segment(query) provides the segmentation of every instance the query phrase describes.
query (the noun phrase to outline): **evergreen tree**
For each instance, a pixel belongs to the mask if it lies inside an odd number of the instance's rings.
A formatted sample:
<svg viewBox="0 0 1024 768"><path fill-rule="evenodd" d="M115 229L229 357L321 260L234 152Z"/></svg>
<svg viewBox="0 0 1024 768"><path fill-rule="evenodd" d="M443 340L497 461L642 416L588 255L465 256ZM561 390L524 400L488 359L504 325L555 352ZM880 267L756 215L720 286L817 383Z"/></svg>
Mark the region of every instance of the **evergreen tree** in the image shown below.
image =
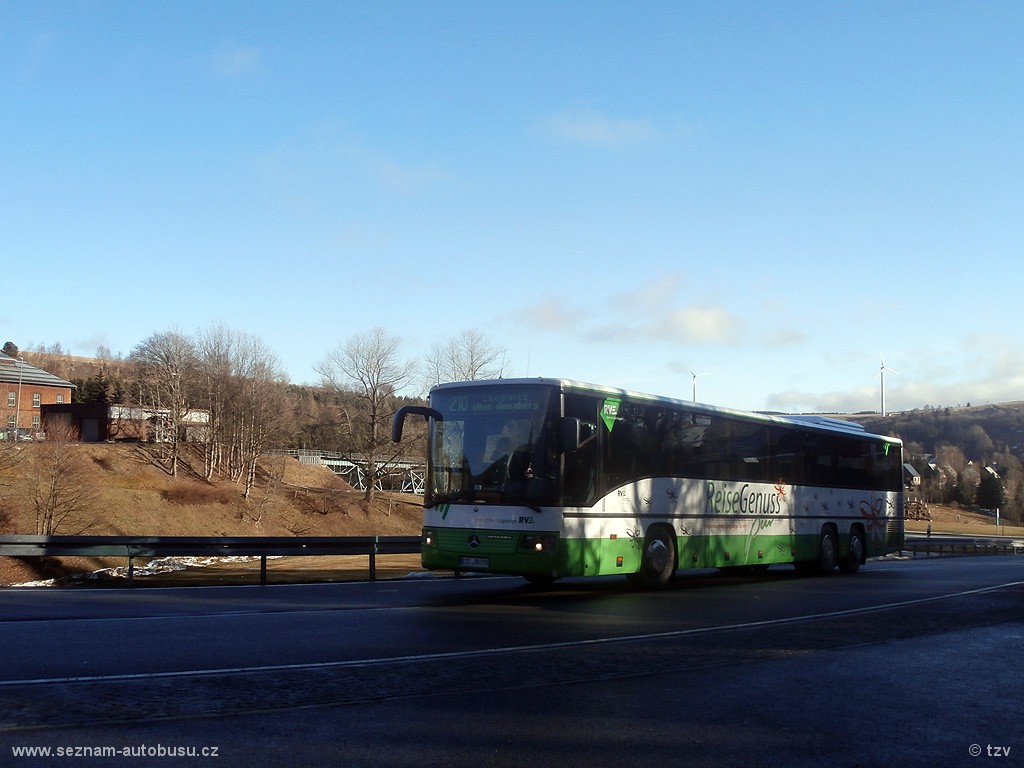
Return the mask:
<svg viewBox="0 0 1024 768"><path fill-rule="evenodd" d="M1001 479L991 472L983 470L981 474L976 497L976 501L979 506L986 509L991 509L1002 508L1005 503L1005 492Z"/></svg>

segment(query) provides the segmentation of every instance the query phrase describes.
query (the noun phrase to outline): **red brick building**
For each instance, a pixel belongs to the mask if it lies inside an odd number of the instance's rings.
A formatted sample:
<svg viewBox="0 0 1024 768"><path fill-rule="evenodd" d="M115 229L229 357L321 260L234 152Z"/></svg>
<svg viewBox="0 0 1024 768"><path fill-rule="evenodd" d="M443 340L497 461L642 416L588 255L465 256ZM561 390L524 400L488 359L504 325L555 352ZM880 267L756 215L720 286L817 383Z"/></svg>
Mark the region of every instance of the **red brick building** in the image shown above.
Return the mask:
<svg viewBox="0 0 1024 768"><path fill-rule="evenodd" d="M12 433L15 429L24 434L40 431L42 427L42 405L70 404L73 384L34 366L0 353L0 434L5 438L13 437Z"/></svg>

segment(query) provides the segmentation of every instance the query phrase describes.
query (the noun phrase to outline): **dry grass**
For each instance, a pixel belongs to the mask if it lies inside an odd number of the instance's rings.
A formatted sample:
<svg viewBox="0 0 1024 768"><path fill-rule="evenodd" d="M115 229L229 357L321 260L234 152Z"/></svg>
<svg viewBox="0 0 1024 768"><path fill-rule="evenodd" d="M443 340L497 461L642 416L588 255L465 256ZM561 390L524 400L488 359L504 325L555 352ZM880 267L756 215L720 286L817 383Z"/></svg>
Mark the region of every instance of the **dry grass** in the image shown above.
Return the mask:
<svg viewBox="0 0 1024 768"><path fill-rule="evenodd" d="M309 535L313 536L418 535L421 524L421 498L409 495L381 493L371 506L355 491L325 467L303 465L293 458L274 457L261 467L260 477L248 500L244 499L242 485L222 479L210 485L188 469L203 466L199 455L186 453L182 475L173 479L162 467L161 457L136 444L80 444L75 447L89 466L100 496L89 517L58 533L86 533L94 535L267 536ZM0 558L0 584L16 583L57 574L124 565L124 561L78 558L23 559ZM0 533L35 533L34 515L23 499L26 478L20 475L25 462L4 475L3 499L8 518ZM38 450L35 444L25 444L24 451Z"/></svg>
<svg viewBox="0 0 1024 768"><path fill-rule="evenodd" d="M932 516L932 532L981 536L994 535L1024 536L1024 526L1007 525L1001 524L997 532L994 518L992 517L950 506L940 505L928 505ZM928 522L919 520L907 520L905 530L916 533L927 533Z"/></svg>
<svg viewBox="0 0 1024 768"><path fill-rule="evenodd" d="M236 500L240 493L239 489L224 486L217 484L207 484L195 482L183 481L172 485L164 491L164 496L170 504L190 505L229 504Z"/></svg>

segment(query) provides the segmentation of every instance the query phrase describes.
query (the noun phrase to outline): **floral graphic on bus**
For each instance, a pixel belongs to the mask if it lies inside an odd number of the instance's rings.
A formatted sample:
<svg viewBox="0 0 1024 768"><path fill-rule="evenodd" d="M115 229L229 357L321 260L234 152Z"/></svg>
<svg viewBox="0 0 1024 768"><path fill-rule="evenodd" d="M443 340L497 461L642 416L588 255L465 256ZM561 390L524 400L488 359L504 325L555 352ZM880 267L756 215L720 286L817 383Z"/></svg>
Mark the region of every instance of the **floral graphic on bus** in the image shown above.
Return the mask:
<svg viewBox="0 0 1024 768"><path fill-rule="evenodd" d="M860 515L865 520L867 537L871 540L877 542L884 542L886 537L886 523L884 511L885 500L879 497L872 500L862 499L860 503Z"/></svg>

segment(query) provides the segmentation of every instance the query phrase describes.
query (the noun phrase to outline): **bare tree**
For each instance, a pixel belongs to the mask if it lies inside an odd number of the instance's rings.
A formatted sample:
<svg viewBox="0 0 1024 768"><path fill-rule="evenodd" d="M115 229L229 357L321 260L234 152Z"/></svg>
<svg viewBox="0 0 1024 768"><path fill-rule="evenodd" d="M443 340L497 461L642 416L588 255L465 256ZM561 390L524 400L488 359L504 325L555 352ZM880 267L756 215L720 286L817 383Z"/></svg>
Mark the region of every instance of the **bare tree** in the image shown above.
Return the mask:
<svg viewBox="0 0 1024 768"><path fill-rule="evenodd" d="M228 440L227 432L231 417L233 387L232 382L236 366L236 336L222 325L216 325L199 335L196 346L197 356L197 382L202 406L208 411L208 421L205 435L204 464L204 474L207 481L211 480L215 471L221 467Z"/></svg>
<svg viewBox="0 0 1024 768"><path fill-rule="evenodd" d="M0 441L0 487L4 486L4 473L18 464L23 455L21 447L14 438L8 437Z"/></svg>
<svg viewBox="0 0 1024 768"><path fill-rule="evenodd" d="M283 435L286 421L285 408L285 376L275 354L270 351L262 341L254 337L245 337L239 346L240 376L241 389L238 400L239 405L237 417L240 424L240 447L244 470L245 486L244 497L248 499L256 478L257 461L272 441Z"/></svg>
<svg viewBox="0 0 1024 768"><path fill-rule="evenodd" d="M466 381L501 377L505 367L505 349L490 342L482 332L470 328L442 344L434 344L424 361L424 382L428 388L444 381Z"/></svg>
<svg viewBox="0 0 1024 768"><path fill-rule="evenodd" d="M74 532L78 533L90 526L98 505L98 493L87 463L79 451L76 442L77 434L69 424L56 424L47 429L47 438L44 442L33 445L33 470L31 474L30 496L35 515L35 526L37 535L53 535L70 525L74 526Z"/></svg>
<svg viewBox="0 0 1024 768"><path fill-rule="evenodd" d="M275 492L284 481L286 470L286 458L283 454L269 459L265 464L267 473L266 483L260 497L250 509L246 509L243 514L252 522L258 525L261 521L265 511L269 507Z"/></svg>
<svg viewBox="0 0 1024 768"><path fill-rule="evenodd" d="M324 386L339 392L353 392L365 407L361 417L353 418L353 430L357 435L357 446L363 455L368 476L365 497L370 502L374 497L374 486L385 448L390 446L390 421L395 411L395 396L407 383L416 369L412 362L401 360L399 354L400 340L379 327L365 334L356 335L329 353L315 368L322 378Z"/></svg>
<svg viewBox="0 0 1024 768"><path fill-rule="evenodd" d="M201 384L202 403L209 413L208 432L206 438L206 475L209 480L217 469L224 470L234 481L244 481L245 495L247 499L255 482L257 462L270 443L283 437L287 416L284 399L286 378L277 357L260 338L241 332L231 331L222 326L215 326L200 336L197 343L199 380Z"/></svg>
<svg viewBox="0 0 1024 768"><path fill-rule="evenodd" d="M7 476L9 471L13 469L25 455L22 447L14 439L8 439L0 440L0 531L6 532L12 518L12 510L14 505L10 489L15 473L10 471L11 478Z"/></svg>
<svg viewBox="0 0 1024 768"><path fill-rule="evenodd" d="M190 408L193 394L196 357L194 344L177 330L154 334L134 348L130 357L139 367L139 376L156 410L158 440L169 440L171 446L170 475L177 476L181 435L184 419ZM166 435L161 421L166 414Z"/></svg>

